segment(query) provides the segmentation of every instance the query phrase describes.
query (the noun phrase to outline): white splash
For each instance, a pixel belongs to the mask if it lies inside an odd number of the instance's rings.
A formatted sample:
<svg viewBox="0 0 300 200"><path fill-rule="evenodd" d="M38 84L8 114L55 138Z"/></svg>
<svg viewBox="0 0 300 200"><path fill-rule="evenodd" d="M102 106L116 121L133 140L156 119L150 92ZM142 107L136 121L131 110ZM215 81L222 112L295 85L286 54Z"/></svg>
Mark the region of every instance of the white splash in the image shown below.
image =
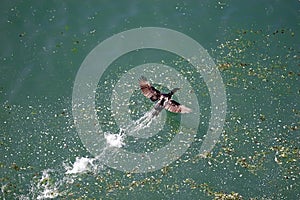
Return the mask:
<svg viewBox="0 0 300 200"><path fill-rule="evenodd" d="M107 146L111 147L115 147L120 148L126 143L124 143L125 135L121 132L123 132L122 128L119 133L120 134L117 134L105 133L104 136L106 140L107 144Z"/></svg>
<svg viewBox="0 0 300 200"><path fill-rule="evenodd" d="M86 172L91 170L91 166L93 166L93 158L80 157L82 158L77 157L72 167L68 166L66 166L67 172L66 170L66 174L77 174Z"/></svg>
<svg viewBox="0 0 300 200"><path fill-rule="evenodd" d="M122 129L118 134L106 133L105 132L104 136L106 140L106 148L105 146L101 154L99 155L94 158L82 157L77 157L75 161L71 166L65 165L66 173L67 174L79 174L89 172L97 173L100 169L102 169L104 164L102 160L103 156L107 150L111 147L121 148L125 144L124 141L125 136L122 132L124 131Z"/></svg>

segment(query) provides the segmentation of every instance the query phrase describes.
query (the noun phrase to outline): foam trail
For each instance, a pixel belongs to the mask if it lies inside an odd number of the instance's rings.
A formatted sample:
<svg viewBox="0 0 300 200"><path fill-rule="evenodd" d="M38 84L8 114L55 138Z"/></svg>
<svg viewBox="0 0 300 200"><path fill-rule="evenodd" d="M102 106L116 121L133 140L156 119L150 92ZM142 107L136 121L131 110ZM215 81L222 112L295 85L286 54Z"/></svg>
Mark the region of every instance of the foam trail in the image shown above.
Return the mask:
<svg viewBox="0 0 300 200"><path fill-rule="evenodd" d="M102 160L104 155L105 155L106 151L110 150L111 152L112 148L120 148L125 145L124 141L125 137L124 132L122 128L118 134L108 133L104 133L104 137L106 140L106 147L104 147L102 153L94 158L82 157L77 157L73 165L71 166L65 166L66 172L66 174L79 174L89 172L97 173L102 169L104 165Z"/></svg>
<svg viewBox="0 0 300 200"><path fill-rule="evenodd" d="M106 140L106 145L103 149L102 153L97 156L92 158L86 157L76 157L74 163L67 162L63 162L62 165L63 168L53 169L47 169L42 171L40 177L36 176L37 180L32 181L30 190L28 194L19 196L19 198L24 199L53 199L62 196L66 193L65 185L72 184L76 181L77 176L87 173L91 173L96 174L100 172L104 169L105 165L103 160L108 151L113 153L125 145L124 140L127 134L134 131L138 131L150 126L155 118L153 114L154 109L142 115L142 117L123 128L120 129L119 133L116 134L112 133L104 133L104 137ZM0 188L3 190L5 185Z"/></svg>
<svg viewBox="0 0 300 200"><path fill-rule="evenodd" d="M121 129L118 134L107 133L103 134L106 140L106 145L103 149L102 153L97 156L92 158L86 157L76 157L75 163L68 163L64 162L62 165L64 170L60 169L51 169L43 170L41 176L37 181L33 181L31 187L31 191L28 193L35 199L51 199L56 198L64 194L64 189L63 189L66 184L73 184L76 180L77 176L81 174L90 173L96 174L104 169L104 164L103 159L106 151L114 151L124 145L124 135ZM23 199L28 197L22 196Z"/></svg>
<svg viewBox="0 0 300 200"><path fill-rule="evenodd" d="M124 140L126 135L131 132L136 132L150 126L152 122L154 119L153 114L153 110L151 110L143 115L142 117L128 125L124 128L121 128L118 134L108 133L104 133L104 137L106 140L106 146L103 150L102 153L94 158L82 157L77 157L74 163L70 166L65 166L66 172L66 174L79 174L89 172L97 173L104 165L102 159L106 152L107 151L112 151L117 149L115 148L120 148L124 146L125 144Z"/></svg>

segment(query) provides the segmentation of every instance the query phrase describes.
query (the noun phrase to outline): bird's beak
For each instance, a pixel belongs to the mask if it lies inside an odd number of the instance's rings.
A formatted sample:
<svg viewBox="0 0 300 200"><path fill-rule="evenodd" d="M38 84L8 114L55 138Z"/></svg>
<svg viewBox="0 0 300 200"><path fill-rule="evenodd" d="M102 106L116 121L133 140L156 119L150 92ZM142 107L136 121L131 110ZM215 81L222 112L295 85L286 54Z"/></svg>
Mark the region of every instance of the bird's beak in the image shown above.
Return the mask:
<svg viewBox="0 0 300 200"><path fill-rule="evenodd" d="M179 90L181 89L179 88L175 88L171 91L174 93Z"/></svg>

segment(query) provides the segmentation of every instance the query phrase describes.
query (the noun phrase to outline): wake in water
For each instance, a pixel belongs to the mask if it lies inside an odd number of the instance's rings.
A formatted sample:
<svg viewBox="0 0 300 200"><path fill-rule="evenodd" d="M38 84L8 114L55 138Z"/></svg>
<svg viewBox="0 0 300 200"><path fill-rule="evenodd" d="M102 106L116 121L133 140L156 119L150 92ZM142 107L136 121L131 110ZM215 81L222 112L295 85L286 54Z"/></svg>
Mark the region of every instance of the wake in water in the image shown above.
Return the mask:
<svg viewBox="0 0 300 200"><path fill-rule="evenodd" d="M157 111L155 109L151 109L153 110L149 111L142 116L142 117L135 121L131 124L129 125L123 130L125 134L128 133L130 134L131 133L137 132L146 128L149 128L152 123L156 118L155 118L157 115Z"/></svg>
<svg viewBox="0 0 300 200"><path fill-rule="evenodd" d="M103 159L106 151L118 151L118 149L123 147L125 144L124 140L127 135L133 135L133 133L142 130L147 127L150 127L151 123L155 120L154 114L156 113L154 109L142 115L142 117L123 128L120 129L119 133L116 134L112 133L104 133L104 137L106 141L106 145L100 155L93 158L83 157L76 157L75 163L63 162L61 169L47 169L42 171L40 176L37 175L32 182L30 190L28 195L19 196L20 199L50 199L57 198L60 196L64 196L67 192L64 186L68 184L73 184L76 180L77 176L88 173L96 174L100 172L105 168Z"/></svg>
<svg viewBox="0 0 300 200"><path fill-rule="evenodd" d="M137 132L144 129L145 128L150 126L154 119L152 113L156 111L154 109L146 113L140 118L127 126L128 127L122 128L120 128L120 130L118 134L108 133L104 133L104 137L106 140L106 146L102 151L102 153L94 158L81 157L81 158L77 157L73 165L71 166L65 166L66 172L66 174L78 174L87 172L91 172L96 173L99 171L99 167L103 166L103 162L101 162L101 160L104 156L106 151L110 151L115 150L124 146L125 144L124 140L127 135L132 135L133 132Z"/></svg>

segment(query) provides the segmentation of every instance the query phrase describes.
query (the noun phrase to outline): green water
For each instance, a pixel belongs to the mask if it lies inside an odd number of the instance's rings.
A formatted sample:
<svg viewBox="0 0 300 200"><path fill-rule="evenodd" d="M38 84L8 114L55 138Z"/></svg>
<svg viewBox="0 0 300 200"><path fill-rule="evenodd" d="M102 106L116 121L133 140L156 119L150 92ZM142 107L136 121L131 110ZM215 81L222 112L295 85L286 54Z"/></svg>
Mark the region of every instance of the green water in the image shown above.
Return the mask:
<svg viewBox="0 0 300 200"><path fill-rule="evenodd" d="M194 1L81 1L5 1L1 3L0 92L0 146L1 150L0 171L1 199L32 199L41 198L46 185L57 190L53 190L57 199L212 199L216 198L233 199L300 199L299 183L300 169L299 157L300 125L299 85L300 69L299 61L300 43L300 2L295 0L259 1L215 1ZM84 147L75 129L72 114L72 90L76 74L81 64L89 52L99 43L117 33L135 28L148 26L169 28L183 33L194 39L206 49L218 67L226 87L227 99L227 112L225 125L219 141L207 158L199 157L198 152L208 125L210 110L210 100L208 91L202 79L179 57L152 50L145 50L122 56L107 70L103 79L99 81L99 94L105 92L101 88L108 81L108 90L120 77L124 71L138 65L150 62L162 62L179 70L192 73L185 76L190 80L199 101L202 124L199 128L195 141L184 155L167 167L157 171L143 174L125 173L104 166L96 173L85 173L66 177L64 164L73 163L77 157L92 157ZM117 131L117 127L107 125L113 119L105 113L98 113L100 121L105 124L105 129ZM179 117L173 114L168 114L168 125L177 128ZM152 105L139 94L135 94L149 109ZM161 146L177 133L173 133L155 145ZM147 144L142 142L140 146L132 147L139 151L143 151ZM108 105L107 99L99 98L96 103ZM42 176L46 171L49 177Z"/></svg>

